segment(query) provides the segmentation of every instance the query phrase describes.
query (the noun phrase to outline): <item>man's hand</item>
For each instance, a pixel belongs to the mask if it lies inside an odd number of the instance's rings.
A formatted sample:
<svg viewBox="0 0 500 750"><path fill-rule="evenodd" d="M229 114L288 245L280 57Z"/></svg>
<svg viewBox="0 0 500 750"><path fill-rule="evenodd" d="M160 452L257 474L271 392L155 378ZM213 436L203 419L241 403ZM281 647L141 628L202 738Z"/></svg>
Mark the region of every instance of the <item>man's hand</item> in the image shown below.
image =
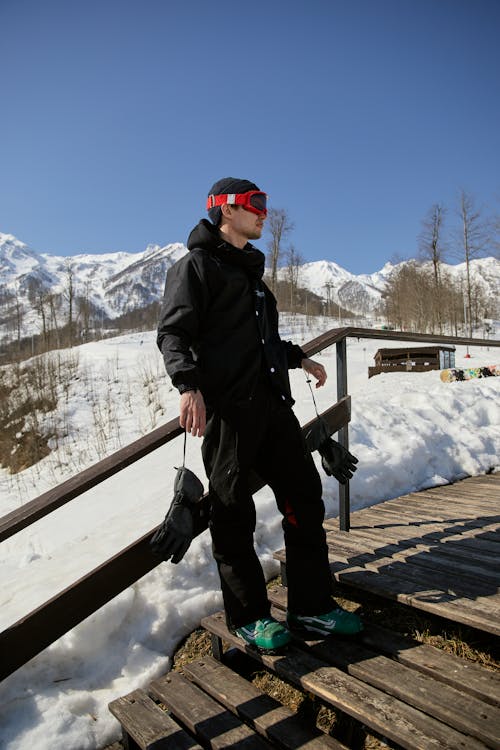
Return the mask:
<svg viewBox="0 0 500 750"><path fill-rule="evenodd" d="M316 388L322 387L325 383L327 378L327 374L325 369L323 365L309 358L304 358L301 362L301 367L309 374L313 375L317 379Z"/></svg>
<svg viewBox="0 0 500 750"><path fill-rule="evenodd" d="M181 427L194 436L202 437L204 433L206 424L206 410L203 397L200 390L194 391L187 391L181 395L180 404L180 414L179 421Z"/></svg>

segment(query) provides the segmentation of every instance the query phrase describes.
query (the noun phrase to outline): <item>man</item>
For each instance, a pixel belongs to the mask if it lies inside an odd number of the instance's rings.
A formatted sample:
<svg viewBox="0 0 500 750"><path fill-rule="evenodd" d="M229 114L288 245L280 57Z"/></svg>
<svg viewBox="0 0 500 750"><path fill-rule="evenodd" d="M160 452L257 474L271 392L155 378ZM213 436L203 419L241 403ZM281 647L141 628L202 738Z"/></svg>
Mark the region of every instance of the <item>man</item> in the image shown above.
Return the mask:
<svg viewBox="0 0 500 750"><path fill-rule="evenodd" d="M283 519L288 587L288 626L326 635L333 633L352 634L363 629L359 617L333 605L325 531L321 481L294 414L287 369L301 367L317 379L316 387L324 385L327 375L322 365L306 357L300 346L279 339L276 300L262 279L265 257L250 241L261 237L267 213L266 196L252 181L225 177L214 184L209 193L207 207L211 222L202 219L187 239L190 252L168 270L157 343L163 355L168 373L180 393L180 425L193 435L203 437L202 455L209 482L211 508L209 525L214 556L218 567L228 627L248 643L264 651L278 651L290 641L290 631L271 617L263 571L254 549L255 507L249 488L253 471L272 488Z"/></svg>

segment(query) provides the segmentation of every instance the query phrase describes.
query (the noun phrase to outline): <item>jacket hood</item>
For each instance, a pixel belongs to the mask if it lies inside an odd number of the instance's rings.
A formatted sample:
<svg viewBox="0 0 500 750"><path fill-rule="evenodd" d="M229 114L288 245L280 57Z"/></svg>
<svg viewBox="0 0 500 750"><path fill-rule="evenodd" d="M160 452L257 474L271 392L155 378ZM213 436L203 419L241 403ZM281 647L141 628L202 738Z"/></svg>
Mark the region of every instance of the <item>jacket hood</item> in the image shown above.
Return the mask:
<svg viewBox="0 0 500 750"><path fill-rule="evenodd" d="M265 267L265 257L263 253L255 247L249 243L242 249L237 248L224 240L215 226L206 219L202 219L194 228L191 232L188 239L187 246L189 250L201 249L209 251L230 264L242 267L252 276L261 279L264 273Z"/></svg>

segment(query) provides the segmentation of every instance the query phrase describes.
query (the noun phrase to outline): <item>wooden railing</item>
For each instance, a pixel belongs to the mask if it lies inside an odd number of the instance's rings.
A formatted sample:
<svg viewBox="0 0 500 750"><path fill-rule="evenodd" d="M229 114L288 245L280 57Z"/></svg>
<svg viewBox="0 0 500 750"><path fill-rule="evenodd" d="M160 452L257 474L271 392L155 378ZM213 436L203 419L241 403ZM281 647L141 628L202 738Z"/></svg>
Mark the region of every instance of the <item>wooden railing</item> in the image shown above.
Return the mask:
<svg viewBox="0 0 500 750"><path fill-rule="evenodd" d="M158 565L159 561L150 551L149 540L156 529L152 529L121 551L0 633L0 680L5 678L61 636ZM0 541L5 540L163 445L183 433L176 418L38 497L0 519ZM473 346L500 346L500 341L429 335L347 327L328 331L302 347L307 355L311 356L334 344L337 348L337 402L322 415L343 445L348 447L348 425L350 418L350 400L347 390L347 358L346 341L348 337L396 340L440 342ZM340 485L340 522L342 530L349 530L349 485ZM261 487L257 482L254 491Z"/></svg>

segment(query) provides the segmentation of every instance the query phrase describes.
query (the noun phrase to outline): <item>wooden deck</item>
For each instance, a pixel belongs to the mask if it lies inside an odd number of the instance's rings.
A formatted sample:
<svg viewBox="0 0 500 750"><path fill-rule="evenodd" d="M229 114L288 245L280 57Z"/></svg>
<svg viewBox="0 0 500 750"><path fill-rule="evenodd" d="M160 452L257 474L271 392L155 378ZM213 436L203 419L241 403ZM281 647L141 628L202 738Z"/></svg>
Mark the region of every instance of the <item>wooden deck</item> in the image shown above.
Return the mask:
<svg viewBox="0 0 500 750"><path fill-rule="evenodd" d="M326 520L332 572L336 580L344 584L365 590L496 635L500 634L500 473L469 478L457 483L410 494L352 513L350 532L339 532L337 519ZM282 549L275 557L284 563L285 555Z"/></svg>
<svg viewBox="0 0 500 750"><path fill-rule="evenodd" d="M469 478L457 483L414 493L353 513L351 532L340 532L336 521L327 521L329 542L336 579L423 610L496 635L500 634L500 474Z"/></svg>

